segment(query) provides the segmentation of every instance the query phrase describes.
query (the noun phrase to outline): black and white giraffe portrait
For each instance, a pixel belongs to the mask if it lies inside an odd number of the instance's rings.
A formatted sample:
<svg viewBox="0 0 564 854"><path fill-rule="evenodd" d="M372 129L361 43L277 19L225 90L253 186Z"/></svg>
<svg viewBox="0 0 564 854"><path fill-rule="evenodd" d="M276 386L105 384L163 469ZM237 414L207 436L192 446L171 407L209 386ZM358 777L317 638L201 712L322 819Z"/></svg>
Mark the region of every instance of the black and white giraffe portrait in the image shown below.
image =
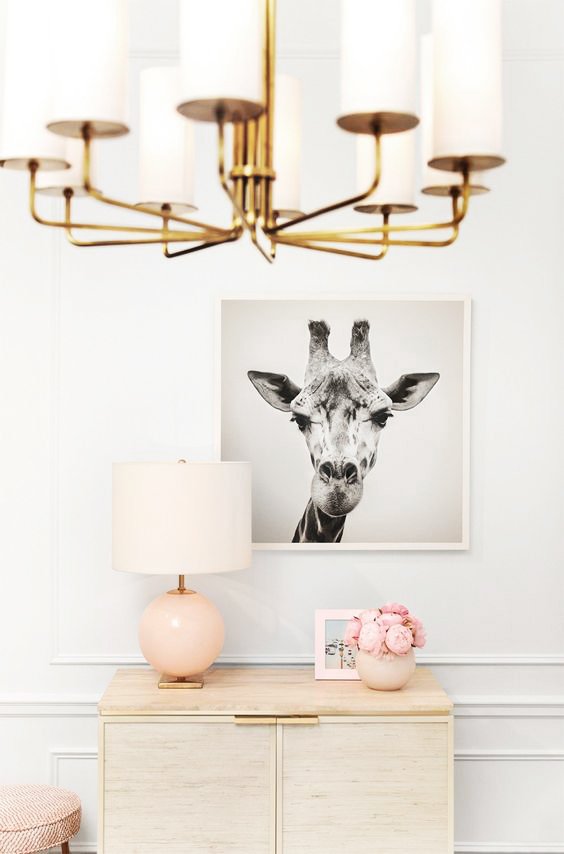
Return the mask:
<svg viewBox="0 0 564 854"><path fill-rule="evenodd" d="M222 300L221 312L221 458L249 460L253 467L253 538L258 548L421 549L467 548L467 425L469 305L464 298L416 298L411 299L311 300Z"/></svg>

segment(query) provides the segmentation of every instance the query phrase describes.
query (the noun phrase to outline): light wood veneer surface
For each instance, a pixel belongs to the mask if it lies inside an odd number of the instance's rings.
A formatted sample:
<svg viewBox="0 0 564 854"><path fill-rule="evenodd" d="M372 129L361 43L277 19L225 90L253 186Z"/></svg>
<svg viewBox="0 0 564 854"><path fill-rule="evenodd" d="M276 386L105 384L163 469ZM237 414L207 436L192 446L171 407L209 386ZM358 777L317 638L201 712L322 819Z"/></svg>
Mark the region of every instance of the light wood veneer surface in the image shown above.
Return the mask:
<svg viewBox="0 0 564 854"><path fill-rule="evenodd" d="M314 680L313 667L214 667L206 675L203 689L158 689L158 674L148 669L119 669L99 702L99 713L103 716L148 714L167 715L207 715L222 714L282 716L311 715L448 715L452 710L452 702L427 668L418 668L407 686L396 692L379 692L368 689L361 682Z"/></svg>

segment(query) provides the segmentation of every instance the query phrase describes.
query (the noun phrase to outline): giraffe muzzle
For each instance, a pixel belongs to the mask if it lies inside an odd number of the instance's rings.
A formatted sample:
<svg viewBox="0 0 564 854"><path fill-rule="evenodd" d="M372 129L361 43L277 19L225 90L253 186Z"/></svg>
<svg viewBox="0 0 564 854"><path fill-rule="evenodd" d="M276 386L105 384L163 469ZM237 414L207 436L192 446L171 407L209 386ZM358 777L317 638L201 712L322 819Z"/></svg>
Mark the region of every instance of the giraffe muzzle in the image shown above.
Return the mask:
<svg viewBox="0 0 564 854"><path fill-rule="evenodd" d="M312 482L312 499L315 505L329 516L342 516L351 512L357 505L361 499L363 491L363 482L359 467L354 461L349 461L338 463L326 460L319 465Z"/></svg>

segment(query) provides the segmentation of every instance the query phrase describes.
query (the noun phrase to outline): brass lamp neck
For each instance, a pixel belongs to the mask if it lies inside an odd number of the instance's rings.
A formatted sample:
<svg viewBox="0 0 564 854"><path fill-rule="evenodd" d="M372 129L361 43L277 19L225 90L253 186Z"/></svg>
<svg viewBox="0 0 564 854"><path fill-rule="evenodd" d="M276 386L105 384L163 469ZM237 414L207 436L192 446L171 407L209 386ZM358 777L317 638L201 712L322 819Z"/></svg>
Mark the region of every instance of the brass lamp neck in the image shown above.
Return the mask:
<svg viewBox="0 0 564 854"><path fill-rule="evenodd" d="M185 583L185 575L183 574L178 576L178 587L172 590L167 591L171 594L176 595L185 595L192 594L196 591L186 588Z"/></svg>

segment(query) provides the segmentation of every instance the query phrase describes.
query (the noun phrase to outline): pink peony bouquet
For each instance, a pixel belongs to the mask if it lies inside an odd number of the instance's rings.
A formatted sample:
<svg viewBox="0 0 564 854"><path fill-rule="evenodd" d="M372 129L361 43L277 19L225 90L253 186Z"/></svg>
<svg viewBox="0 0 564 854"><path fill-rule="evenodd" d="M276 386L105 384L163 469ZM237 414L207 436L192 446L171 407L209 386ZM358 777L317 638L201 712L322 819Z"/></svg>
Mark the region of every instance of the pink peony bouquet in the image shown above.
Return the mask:
<svg viewBox="0 0 564 854"><path fill-rule="evenodd" d="M398 603L388 603L377 609L371 609L361 612L358 617L353 617L348 623L345 631L344 640L345 644L366 651L377 658L396 655L401 656L406 655L412 647L422 648L426 642L425 630L421 621L409 612L408 608Z"/></svg>

